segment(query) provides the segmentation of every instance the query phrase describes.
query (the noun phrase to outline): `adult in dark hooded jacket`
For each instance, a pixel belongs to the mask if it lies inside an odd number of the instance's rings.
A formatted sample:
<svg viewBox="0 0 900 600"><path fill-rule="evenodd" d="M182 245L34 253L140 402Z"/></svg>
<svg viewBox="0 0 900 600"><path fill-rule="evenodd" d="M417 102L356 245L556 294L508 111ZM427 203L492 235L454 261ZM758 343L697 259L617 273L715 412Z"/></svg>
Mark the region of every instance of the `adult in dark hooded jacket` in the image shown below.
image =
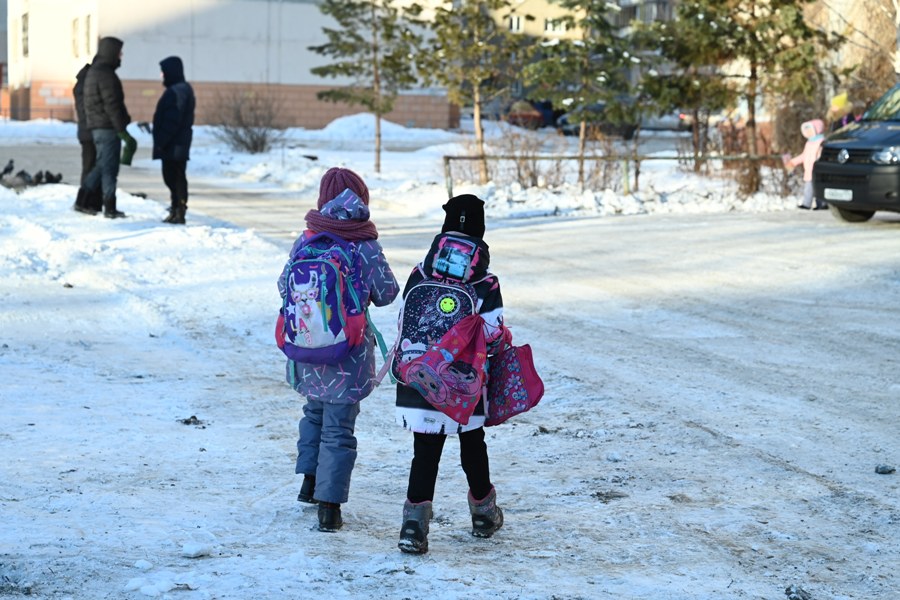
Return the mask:
<svg viewBox="0 0 900 600"><path fill-rule="evenodd" d="M77 120L77 138L81 146L81 153L82 165L80 181L80 185L83 185L87 175L93 168L96 162L96 148L90 131L87 126L84 104L84 84L87 73L91 65L88 63L83 66L76 76L76 82L73 88L73 94ZM88 198L84 193L79 195L73 208L77 211L92 215L96 214L102 210L102 196L99 189L92 191Z"/></svg>
<svg viewBox="0 0 900 600"><path fill-rule="evenodd" d="M115 71L121 64L123 41L113 37L100 38L97 52L85 77L84 88L84 107L86 124L91 133L97 152L96 165L86 176L78 195L89 194L91 190L101 189L104 217L119 218L126 216L116 208L116 191L120 160L121 146L123 140L132 155L137 144L125 129L131 120L125 105L122 85ZM130 158L123 162L130 165Z"/></svg>
<svg viewBox="0 0 900 600"><path fill-rule="evenodd" d="M194 122L195 96L192 87L185 79L182 60L177 56L170 56L160 62L161 72L165 89L157 104L153 120L153 144L152 159L161 159L163 180L170 192L171 203L168 216L163 222L175 224L184 224L188 197L188 183L186 177L186 169L192 138L192 127Z"/></svg>

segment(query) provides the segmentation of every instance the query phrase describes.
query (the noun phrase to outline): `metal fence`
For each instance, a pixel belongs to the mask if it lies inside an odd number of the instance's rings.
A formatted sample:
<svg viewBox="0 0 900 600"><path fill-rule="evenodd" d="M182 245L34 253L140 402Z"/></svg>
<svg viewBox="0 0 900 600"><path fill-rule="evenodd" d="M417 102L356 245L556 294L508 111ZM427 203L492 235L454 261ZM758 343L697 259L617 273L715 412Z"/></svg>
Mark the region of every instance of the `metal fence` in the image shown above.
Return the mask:
<svg viewBox="0 0 900 600"><path fill-rule="evenodd" d="M626 154L606 154L602 155L584 155L584 179L586 189L610 189L628 194L640 185L641 178L652 177L653 167L644 168L646 163L672 162L684 172L698 172L708 175L725 175L735 172L748 163L756 162L771 167L780 174L776 181L770 181L766 187L775 193L785 194L790 192L791 172L783 169L780 155L709 155L696 158L692 156L658 156ZM549 187L566 183L578 183L578 166L580 157L576 155L510 155L462 156L444 155L442 160L448 197L452 197L454 181L453 162L474 163L483 159L487 161L491 181L517 182L524 187ZM470 164L465 171L466 179L471 181L478 180L477 167ZM549 163L549 167L539 166L543 161Z"/></svg>

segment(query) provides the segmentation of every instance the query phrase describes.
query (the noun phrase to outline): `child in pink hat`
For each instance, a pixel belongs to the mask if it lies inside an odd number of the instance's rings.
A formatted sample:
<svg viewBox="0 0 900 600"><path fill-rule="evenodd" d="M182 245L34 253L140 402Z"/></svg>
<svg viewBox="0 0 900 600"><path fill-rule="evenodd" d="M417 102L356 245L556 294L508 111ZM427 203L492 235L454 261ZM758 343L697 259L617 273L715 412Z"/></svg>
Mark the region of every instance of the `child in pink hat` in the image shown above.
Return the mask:
<svg viewBox="0 0 900 600"><path fill-rule="evenodd" d="M813 208L813 186L812 182L813 166L821 152L821 146L824 139L824 123L820 118L802 123L801 128L801 133L807 140L803 150L799 155L792 157L787 153L782 156L783 162L786 168L792 169L801 164L803 165L804 173L803 177L804 183L803 199L796 207L807 210ZM816 199L815 210L827 208L824 200L820 201Z"/></svg>

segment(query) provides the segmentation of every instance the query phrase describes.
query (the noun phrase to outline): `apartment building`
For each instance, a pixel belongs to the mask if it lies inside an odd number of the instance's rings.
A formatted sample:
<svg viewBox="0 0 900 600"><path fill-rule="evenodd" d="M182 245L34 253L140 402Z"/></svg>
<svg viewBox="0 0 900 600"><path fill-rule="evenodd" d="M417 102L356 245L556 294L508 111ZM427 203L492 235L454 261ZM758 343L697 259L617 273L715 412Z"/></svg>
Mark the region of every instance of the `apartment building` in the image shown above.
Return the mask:
<svg viewBox="0 0 900 600"><path fill-rule="evenodd" d="M216 99L237 90L279 97L288 124L319 128L339 116L362 109L318 101L315 93L346 82L314 78L309 69L326 61L306 48L326 41L321 31L327 22L314 0L155 0L0 0L0 115L21 119L48 117L74 119L71 92L75 73L93 57L99 37L109 34L125 40L125 54L119 74L125 88L127 102L135 120L149 120L161 90L158 74L158 60L175 53L182 57L198 96L198 122L209 121ZM849 78L834 85L848 87L861 99L875 97L894 82L900 69L898 0L831 0L815 2L806 9L809 18L825 30L843 33L849 40L831 59L831 66L863 65ZM511 10L497 17L512 31L537 38L574 37L579 32L567 30L561 19L565 10L550 0L512 0ZM451 128L458 124L458 110L450 106L442 90L422 89L402 93L389 119L401 124ZM646 21L673 19L678 0L617 0L613 23L624 30L635 20ZM446 3L441 0L418 0L429 8Z"/></svg>
<svg viewBox="0 0 900 600"><path fill-rule="evenodd" d="M318 101L315 93L349 81L316 78L309 69L329 61L306 48L328 42L321 29L330 23L312 0L156 0L7 0L8 52L8 98L3 113L17 119L52 117L66 120L75 118L71 90L76 72L94 56L100 36L114 36L124 40L124 56L118 74L124 86L127 107L135 121L150 120L162 90L158 62L167 56L178 55L184 60L186 75L197 95L197 123L208 123L221 100L236 91L263 94L277 99L282 117L288 125L318 128L343 115L360 112L363 108ZM450 106L443 90L422 89L402 93L388 119L413 126L446 128L458 126L458 111Z"/></svg>

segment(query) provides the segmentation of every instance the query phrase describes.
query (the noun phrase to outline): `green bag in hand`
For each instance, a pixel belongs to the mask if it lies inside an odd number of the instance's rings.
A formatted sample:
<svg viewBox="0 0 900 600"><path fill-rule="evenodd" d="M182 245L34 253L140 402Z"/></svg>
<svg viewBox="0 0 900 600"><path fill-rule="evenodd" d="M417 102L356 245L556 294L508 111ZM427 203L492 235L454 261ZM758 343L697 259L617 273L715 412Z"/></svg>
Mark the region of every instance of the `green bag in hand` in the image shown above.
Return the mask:
<svg viewBox="0 0 900 600"><path fill-rule="evenodd" d="M120 160L120 164L130 166L132 162L132 160L137 148L137 142L126 130L118 134L124 143Z"/></svg>

